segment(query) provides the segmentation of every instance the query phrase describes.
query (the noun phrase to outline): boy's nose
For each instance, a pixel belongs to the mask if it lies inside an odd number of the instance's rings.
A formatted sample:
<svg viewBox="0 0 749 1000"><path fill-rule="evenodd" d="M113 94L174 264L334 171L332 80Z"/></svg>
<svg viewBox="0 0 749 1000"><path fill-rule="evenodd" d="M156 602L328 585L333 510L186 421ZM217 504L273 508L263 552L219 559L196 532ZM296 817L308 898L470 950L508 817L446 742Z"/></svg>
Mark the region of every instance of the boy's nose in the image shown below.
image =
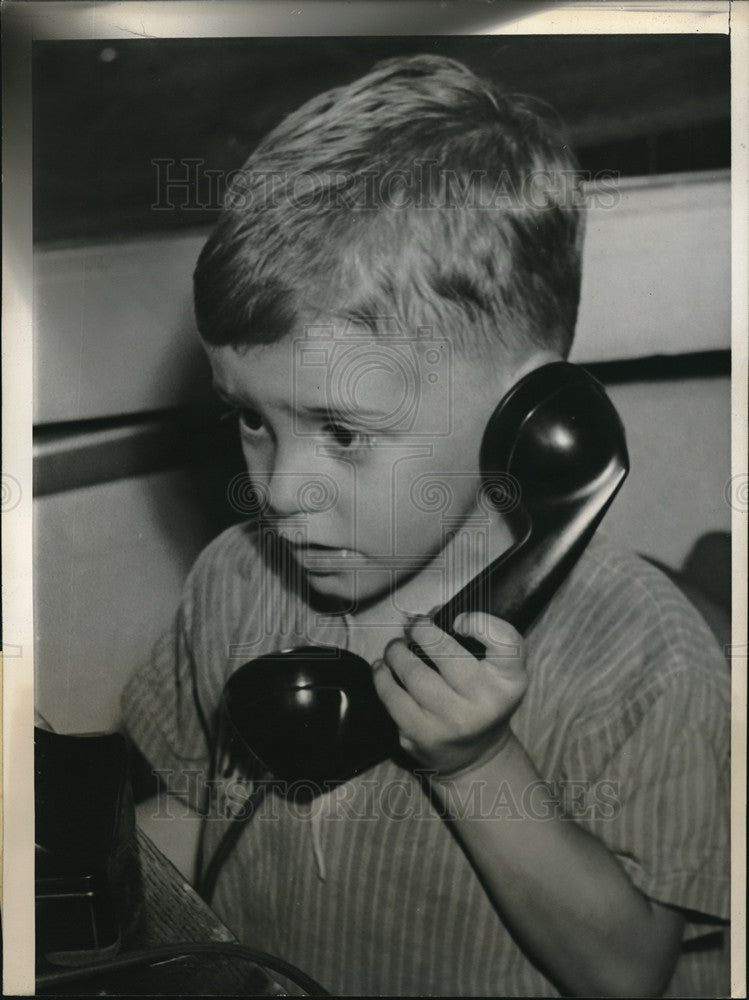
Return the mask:
<svg viewBox="0 0 749 1000"><path fill-rule="evenodd" d="M255 463L251 463L248 467L254 489L257 493L259 507L271 516L280 517L288 516L298 512L296 505L296 498L292 483L287 475L271 468L262 469Z"/></svg>
<svg viewBox="0 0 749 1000"><path fill-rule="evenodd" d="M337 484L327 473L308 471L292 471L288 469L277 469L264 479L264 488L270 515L278 517L289 517L300 514L318 513L334 506L339 492Z"/></svg>
<svg viewBox="0 0 749 1000"><path fill-rule="evenodd" d="M300 481L298 476L291 473L280 471L272 474L267 480L266 484L269 513L277 517L288 517L302 512L300 487Z"/></svg>
<svg viewBox="0 0 749 1000"><path fill-rule="evenodd" d="M272 517L288 517L300 512L300 505L303 495L299 489L303 475L299 470L305 468L300 463L300 456L292 453L293 449L276 446L273 450L245 456L252 481L259 495L260 506Z"/></svg>

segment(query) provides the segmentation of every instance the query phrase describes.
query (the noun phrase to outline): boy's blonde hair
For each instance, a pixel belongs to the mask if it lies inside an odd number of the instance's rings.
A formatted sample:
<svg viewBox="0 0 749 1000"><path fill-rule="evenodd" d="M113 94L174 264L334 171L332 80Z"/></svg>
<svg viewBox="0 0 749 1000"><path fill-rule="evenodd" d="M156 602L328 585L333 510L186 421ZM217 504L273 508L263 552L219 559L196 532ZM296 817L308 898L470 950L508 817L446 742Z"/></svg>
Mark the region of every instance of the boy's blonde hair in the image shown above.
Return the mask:
<svg viewBox="0 0 749 1000"><path fill-rule="evenodd" d="M576 164L549 109L528 97L504 94L450 58L422 55L379 62L367 76L314 98L283 120L258 146L233 181L216 228L201 253L194 275L196 315L201 337L214 347L274 342L322 315L365 324L376 333L400 328L407 336L426 326L451 339L457 349L487 357L501 348L517 357L534 346L549 347L566 356L571 345L579 302L583 217Z"/></svg>

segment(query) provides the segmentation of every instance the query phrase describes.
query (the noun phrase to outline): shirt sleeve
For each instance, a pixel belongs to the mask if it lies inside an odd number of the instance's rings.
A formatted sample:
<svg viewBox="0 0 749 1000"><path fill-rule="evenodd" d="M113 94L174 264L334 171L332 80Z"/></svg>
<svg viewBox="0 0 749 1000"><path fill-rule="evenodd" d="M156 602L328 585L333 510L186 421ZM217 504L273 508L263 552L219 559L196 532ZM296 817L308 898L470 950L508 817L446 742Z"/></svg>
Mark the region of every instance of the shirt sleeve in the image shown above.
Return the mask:
<svg viewBox="0 0 749 1000"><path fill-rule="evenodd" d="M727 665L707 628L667 580L648 589L640 603L640 643L617 648L614 643L603 669L617 678L608 692L608 705L598 703L590 716L581 716L565 757L565 774L586 777L583 800L586 808L572 815L616 855L634 884L652 900L694 912L693 921L729 918L730 707Z"/></svg>
<svg viewBox="0 0 749 1000"><path fill-rule="evenodd" d="M162 769L180 769L191 766L205 766L209 756L208 721L201 709L189 636L189 602L184 599L171 627L156 643L151 658L132 675L123 692L121 703L125 728L148 761Z"/></svg>

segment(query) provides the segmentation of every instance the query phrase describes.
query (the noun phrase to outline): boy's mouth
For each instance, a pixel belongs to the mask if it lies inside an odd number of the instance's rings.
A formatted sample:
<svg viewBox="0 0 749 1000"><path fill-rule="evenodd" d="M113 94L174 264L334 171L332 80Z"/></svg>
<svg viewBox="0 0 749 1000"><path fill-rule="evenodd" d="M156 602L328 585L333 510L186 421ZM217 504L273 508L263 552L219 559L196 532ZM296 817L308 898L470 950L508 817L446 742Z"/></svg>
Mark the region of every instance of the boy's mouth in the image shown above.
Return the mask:
<svg viewBox="0 0 749 1000"><path fill-rule="evenodd" d="M342 571L354 569L357 564L361 565L365 561L365 557L356 550L329 546L316 543L287 543L297 561L307 572L316 575L327 575Z"/></svg>

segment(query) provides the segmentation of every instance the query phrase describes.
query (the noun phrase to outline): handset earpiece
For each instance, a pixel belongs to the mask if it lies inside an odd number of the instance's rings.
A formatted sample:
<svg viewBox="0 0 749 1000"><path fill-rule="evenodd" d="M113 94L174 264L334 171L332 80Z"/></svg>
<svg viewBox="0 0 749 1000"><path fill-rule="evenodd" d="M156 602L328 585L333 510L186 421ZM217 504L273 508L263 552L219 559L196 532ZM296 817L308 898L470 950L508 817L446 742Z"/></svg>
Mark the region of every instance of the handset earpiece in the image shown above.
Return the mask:
<svg viewBox="0 0 749 1000"><path fill-rule="evenodd" d="M492 414L481 443L480 466L486 487L508 476L520 498L521 536L511 549L487 567L433 616L436 624L451 634L455 618L464 611L479 610L502 618L524 634L550 600L584 550L627 475L629 466L624 430L619 417L601 385L581 367L557 361L532 371L512 387ZM454 635L463 644L465 637Z"/></svg>
<svg viewBox="0 0 749 1000"><path fill-rule="evenodd" d="M578 560L628 473L628 457L622 423L600 384L581 368L559 361L534 370L519 381L499 403L485 430L480 455L482 477L489 490L499 477L511 477L519 491L520 504L516 514L522 531L510 550L487 567L433 616L435 622L474 655L482 656L485 648L476 640L456 634L452 629L458 613L477 609L507 620L522 633L533 623ZM268 654L241 666L225 686L221 716L227 726L237 765L259 759L279 780L323 783L342 782L398 751L397 730L376 694L369 664L357 654L331 647L312 646Z"/></svg>

